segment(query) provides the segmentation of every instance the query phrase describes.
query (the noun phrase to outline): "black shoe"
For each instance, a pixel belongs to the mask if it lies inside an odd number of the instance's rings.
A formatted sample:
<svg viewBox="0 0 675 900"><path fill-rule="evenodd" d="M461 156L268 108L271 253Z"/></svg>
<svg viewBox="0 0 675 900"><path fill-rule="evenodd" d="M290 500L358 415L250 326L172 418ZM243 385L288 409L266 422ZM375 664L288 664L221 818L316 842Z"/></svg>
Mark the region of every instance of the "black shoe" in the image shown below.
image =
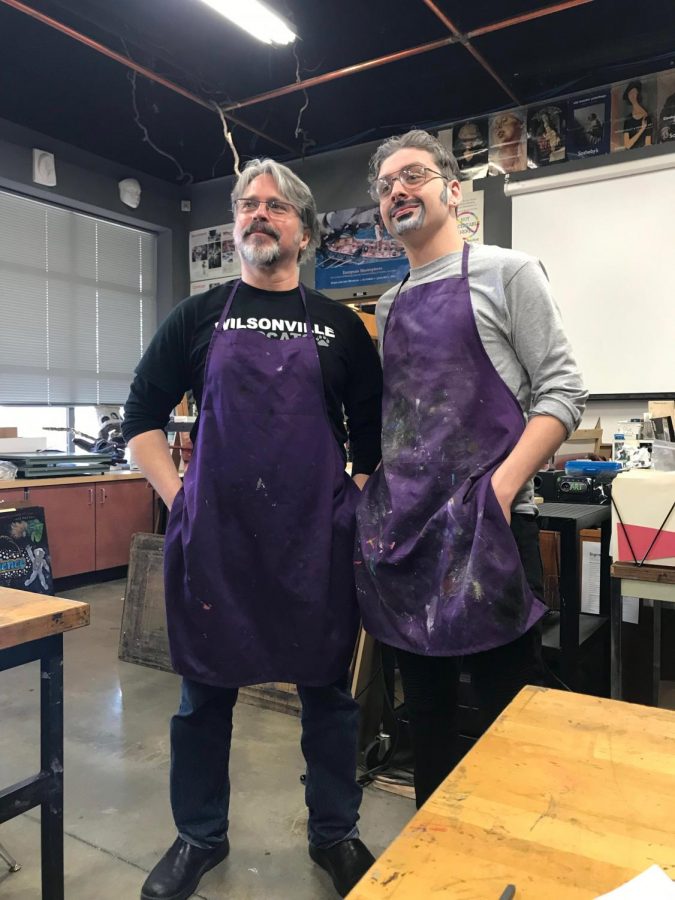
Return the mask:
<svg viewBox="0 0 675 900"><path fill-rule="evenodd" d="M196 890L203 875L224 859L229 854L229 842L227 838L219 845L212 849L202 849L188 843L179 837L150 873L141 890L141 900L187 900Z"/></svg>
<svg viewBox="0 0 675 900"><path fill-rule="evenodd" d="M321 867L328 872L339 895L344 898L352 889L376 860L360 839L351 839L340 842L329 848L319 848L309 845L309 856Z"/></svg>

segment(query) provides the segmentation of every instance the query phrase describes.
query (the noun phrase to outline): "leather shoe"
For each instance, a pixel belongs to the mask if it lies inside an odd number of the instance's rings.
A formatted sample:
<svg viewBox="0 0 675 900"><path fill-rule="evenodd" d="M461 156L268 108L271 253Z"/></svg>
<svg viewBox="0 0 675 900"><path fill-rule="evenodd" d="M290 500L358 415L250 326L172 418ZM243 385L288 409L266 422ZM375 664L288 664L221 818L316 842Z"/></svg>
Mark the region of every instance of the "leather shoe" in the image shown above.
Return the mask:
<svg viewBox="0 0 675 900"><path fill-rule="evenodd" d="M348 839L340 842L329 848L320 848L309 845L309 856L329 874L339 895L344 898L352 889L376 860L360 839Z"/></svg>
<svg viewBox="0 0 675 900"><path fill-rule="evenodd" d="M203 875L226 857L229 852L229 842L227 838L213 849L203 849L190 844L179 837L160 860L150 873L141 890L141 900L187 900L196 890Z"/></svg>

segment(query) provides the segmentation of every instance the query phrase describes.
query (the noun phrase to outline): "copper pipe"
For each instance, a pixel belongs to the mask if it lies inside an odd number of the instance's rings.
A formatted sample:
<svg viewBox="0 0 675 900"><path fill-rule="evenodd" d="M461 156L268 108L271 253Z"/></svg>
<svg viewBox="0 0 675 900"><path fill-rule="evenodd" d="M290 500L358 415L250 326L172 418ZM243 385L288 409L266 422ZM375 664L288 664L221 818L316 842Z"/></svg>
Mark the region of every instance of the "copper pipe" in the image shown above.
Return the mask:
<svg viewBox="0 0 675 900"><path fill-rule="evenodd" d="M256 104L344 77L372 69L386 64L445 47L458 42L457 38L449 37L393 53L316 76L289 84L284 86L231 104L223 107L224 112Z"/></svg>
<svg viewBox="0 0 675 900"><path fill-rule="evenodd" d="M594 0L566 0L566 1L475 29L463 36L459 32L452 38L433 42L350 66L289 84L284 86L231 104L222 108L226 112L274 99L300 90L304 90L321 84L383 65L456 43L465 43L468 39L503 29L518 24L591 2ZM501 84L506 93L510 95L515 102L519 103L506 86ZM490 74L498 80L497 74L490 70ZM483 60L482 65L488 64Z"/></svg>
<svg viewBox="0 0 675 900"><path fill-rule="evenodd" d="M54 19L42 13L27 6L19 0L0 0L3 3L39 21L111 59L195 103L213 112L217 111L216 103L207 101L141 65ZM278 140L233 116L228 116L229 120L252 133L281 147L291 153L297 153L297 149Z"/></svg>
<svg viewBox="0 0 675 900"><path fill-rule="evenodd" d="M563 2L545 7L485 26L473 30L466 33L466 38L470 39L500 30L529 21L580 6L593 2L593 0L566 0Z"/></svg>
<svg viewBox="0 0 675 900"><path fill-rule="evenodd" d="M437 17L454 36L459 41L463 44L466 49L499 85L502 89L516 104L520 105L520 101L485 59L479 51L474 48L466 37L461 32L453 22L441 11L433 0L421 0Z"/></svg>

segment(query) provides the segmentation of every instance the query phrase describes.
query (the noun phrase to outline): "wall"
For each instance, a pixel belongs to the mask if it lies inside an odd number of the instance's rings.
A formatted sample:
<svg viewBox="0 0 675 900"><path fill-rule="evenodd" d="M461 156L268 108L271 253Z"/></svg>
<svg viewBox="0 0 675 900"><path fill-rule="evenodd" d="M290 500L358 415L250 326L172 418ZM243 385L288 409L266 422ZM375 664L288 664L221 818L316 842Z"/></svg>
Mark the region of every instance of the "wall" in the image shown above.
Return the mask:
<svg viewBox="0 0 675 900"><path fill-rule="evenodd" d="M185 296L189 290L188 251L189 215L180 212L180 199L187 196L186 190L151 177L6 121L0 119L0 187L42 200L125 224L155 231L158 237L158 283L157 287L158 321L164 318L178 298ZM57 186L52 188L35 185L32 181L32 148L38 148L55 154ZM141 203L135 211L126 206L119 199L118 181L126 177L136 177L142 185Z"/></svg>

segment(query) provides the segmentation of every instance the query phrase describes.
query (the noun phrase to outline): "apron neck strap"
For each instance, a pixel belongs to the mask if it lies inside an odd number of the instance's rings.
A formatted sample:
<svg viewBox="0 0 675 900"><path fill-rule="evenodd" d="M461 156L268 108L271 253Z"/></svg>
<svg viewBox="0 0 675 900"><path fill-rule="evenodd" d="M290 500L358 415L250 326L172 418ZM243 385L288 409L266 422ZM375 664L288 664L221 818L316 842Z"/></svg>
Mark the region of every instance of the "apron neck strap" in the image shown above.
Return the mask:
<svg viewBox="0 0 675 900"><path fill-rule="evenodd" d="M233 300L238 288L241 283L241 279L240 278L236 280L229 293L222 311L217 327L222 328L224 323L227 319Z"/></svg>
<svg viewBox="0 0 675 900"><path fill-rule="evenodd" d="M468 242L464 242L462 254L461 275L462 278L468 278L468 264L470 244Z"/></svg>

